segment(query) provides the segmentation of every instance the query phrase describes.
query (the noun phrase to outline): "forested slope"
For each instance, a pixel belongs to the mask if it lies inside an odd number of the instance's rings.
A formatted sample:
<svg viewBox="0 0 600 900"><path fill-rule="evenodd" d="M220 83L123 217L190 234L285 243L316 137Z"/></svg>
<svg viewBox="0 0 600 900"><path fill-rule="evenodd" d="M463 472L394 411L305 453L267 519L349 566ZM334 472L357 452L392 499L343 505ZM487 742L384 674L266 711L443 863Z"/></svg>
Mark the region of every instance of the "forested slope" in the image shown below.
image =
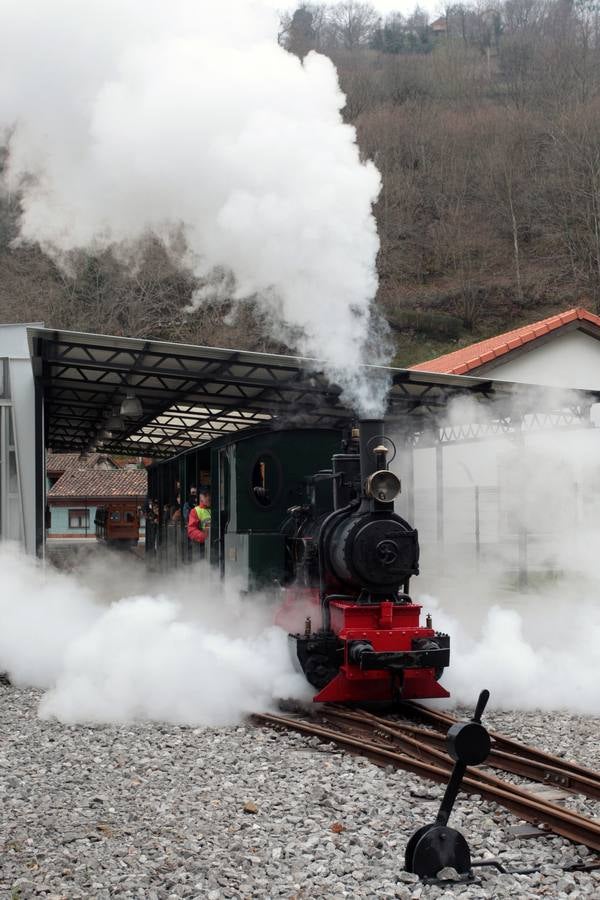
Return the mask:
<svg viewBox="0 0 600 900"><path fill-rule="evenodd" d="M483 10L457 5L448 10L442 30L432 31L421 12L407 19L395 15L382 22L367 3L342 3L334 7L307 5L282 22L281 41L301 57L312 48L331 55L347 99L345 118L356 126L362 154L376 161L384 182L375 212L381 241L379 304L392 327L397 347L396 362L406 365L576 304L600 309L600 18L594 3L559 0L516 0ZM0 198L0 321L44 320L49 325L261 349L283 349L268 338L266 326L252 304L233 309L226 301L189 315L185 310L195 284L151 236L131 264L126 254L73 254L66 273L35 247L12 246L19 216L19 197Z"/></svg>

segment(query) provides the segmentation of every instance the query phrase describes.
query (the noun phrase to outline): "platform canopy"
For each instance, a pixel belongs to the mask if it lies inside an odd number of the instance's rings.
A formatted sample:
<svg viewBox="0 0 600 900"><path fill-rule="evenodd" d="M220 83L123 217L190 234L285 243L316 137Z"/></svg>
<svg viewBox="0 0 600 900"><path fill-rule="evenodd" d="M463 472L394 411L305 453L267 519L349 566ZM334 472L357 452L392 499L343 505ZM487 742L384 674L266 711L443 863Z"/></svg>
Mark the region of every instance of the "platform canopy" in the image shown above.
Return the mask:
<svg viewBox="0 0 600 900"><path fill-rule="evenodd" d="M35 377L43 389L47 446L54 451L84 452L93 448L112 453L165 457L209 441L225 433L284 424L311 427L336 427L347 423L356 416L341 400L341 388L328 380L319 361L304 358L55 330L32 325L27 330ZM505 431L517 428L525 415L551 417L551 425L570 424L569 419L586 420L591 404L600 401L600 392L572 392L567 400L557 400L556 392L477 377L454 376L401 369L364 366L367 378L388 380L391 386L386 417L421 444L434 429L443 441L477 438L477 429ZM464 421L447 422L444 417L452 397L472 397L485 407L477 423L466 413ZM138 416L122 419L119 428L108 427L109 419L120 416L121 403L129 396L139 400Z"/></svg>

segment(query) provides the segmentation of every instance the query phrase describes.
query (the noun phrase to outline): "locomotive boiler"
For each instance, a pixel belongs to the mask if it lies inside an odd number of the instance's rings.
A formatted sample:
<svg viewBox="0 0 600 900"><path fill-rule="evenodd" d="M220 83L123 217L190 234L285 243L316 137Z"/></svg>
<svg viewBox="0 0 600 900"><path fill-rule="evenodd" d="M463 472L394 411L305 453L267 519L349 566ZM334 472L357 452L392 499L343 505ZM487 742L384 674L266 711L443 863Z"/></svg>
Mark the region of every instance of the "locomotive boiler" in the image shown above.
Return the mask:
<svg viewBox="0 0 600 900"><path fill-rule="evenodd" d="M342 452L333 455L331 469L322 471L309 478L306 504L292 508L284 528L293 564L293 581L288 587L279 622L285 622L285 610L306 609L304 630L289 636L300 666L309 681L318 691L315 701L344 702L383 701L449 696L438 680L449 661L449 636L433 630L430 616L422 626L420 622L421 607L410 600L409 579L419 571L419 547L417 531L394 511L394 502L401 490L400 480L389 470L388 457L394 445L384 435L383 422L363 419Z"/></svg>

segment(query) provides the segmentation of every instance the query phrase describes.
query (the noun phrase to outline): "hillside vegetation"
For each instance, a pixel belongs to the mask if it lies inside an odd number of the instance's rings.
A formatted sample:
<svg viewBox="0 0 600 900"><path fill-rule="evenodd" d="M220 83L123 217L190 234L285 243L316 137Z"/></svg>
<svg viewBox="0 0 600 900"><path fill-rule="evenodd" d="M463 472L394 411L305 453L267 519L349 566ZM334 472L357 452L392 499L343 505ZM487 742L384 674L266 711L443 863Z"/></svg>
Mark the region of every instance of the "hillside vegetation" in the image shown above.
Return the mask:
<svg viewBox="0 0 600 900"><path fill-rule="evenodd" d="M282 20L280 41L301 58L313 48L332 56L347 100L344 117L356 127L362 155L374 160L382 175L382 191L375 210L381 242L378 303L392 327L397 346L396 363L406 365L577 304L600 311L600 6L588 0L514 0L494 6L452 6L433 29L419 9L407 19L397 14L382 21L368 3L346 2L333 6L306 4ZM67 275L36 247L12 246L18 225L19 197L0 197L0 321L43 320L52 326L262 349L284 350L269 339L262 316L251 303L234 311L227 302L188 315L185 310L194 287L193 279L175 265L158 242L149 237L134 265L108 251L100 255L73 253Z"/></svg>

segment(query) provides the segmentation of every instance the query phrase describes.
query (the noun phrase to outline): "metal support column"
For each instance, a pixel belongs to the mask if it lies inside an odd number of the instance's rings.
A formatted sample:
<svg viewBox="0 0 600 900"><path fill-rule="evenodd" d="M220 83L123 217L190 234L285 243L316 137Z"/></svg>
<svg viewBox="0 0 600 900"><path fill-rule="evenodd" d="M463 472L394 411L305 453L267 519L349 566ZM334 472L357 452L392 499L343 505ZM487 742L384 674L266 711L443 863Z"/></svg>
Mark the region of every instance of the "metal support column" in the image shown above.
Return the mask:
<svg viewBox="0 0 600 900"><path fill-rule="evenodd" d="M528 585L528 533L525 525L522 521L518 521L518 534L517 538L518 548L518 564L517 581L519 589L525 589ZM525 443L523 428L523 418L520 416L519 425L519 429L516 435L516 442L519 447L523 448Z"/></svg>
<svg viewBox="0 0 600 900"><path fill-rule="evenodd" d="M414 450L411 434L404 439L403 446L403 450L401 464L402 494L404 499L403 504L403 508L406 512L406 517L410 524L415 526L415 505L414 482Z"/></svg>
<svg viewBox="0 0 600 900"><path fill-rule="evenodd" d="M475 532L476 569L478 572L480 567L481 547L480 513L480 490L479 485L474 485L474 500Z"/></svg>
<svg viewBox="0 0 600 900"><path fill-rule="evenodd" d="M438 545L444 545L444 482L443 459L443 445L439 440L435 447L436 457L436 537Z"/></svg>

